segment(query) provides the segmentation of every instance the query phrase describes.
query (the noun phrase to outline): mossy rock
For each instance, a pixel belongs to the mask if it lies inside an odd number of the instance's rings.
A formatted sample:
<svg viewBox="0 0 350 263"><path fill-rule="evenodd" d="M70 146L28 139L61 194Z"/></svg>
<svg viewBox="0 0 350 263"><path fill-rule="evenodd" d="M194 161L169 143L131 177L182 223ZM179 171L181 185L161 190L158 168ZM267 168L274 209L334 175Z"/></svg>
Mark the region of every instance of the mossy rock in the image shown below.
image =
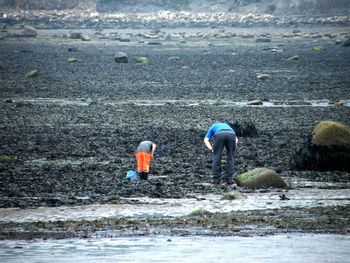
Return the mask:
<svg viewBox="0 0 350 263"><path fill-rule="evenodd" d="M341 123L333 121L322 121L316 126L315 127L312 132L312 142L314 145L321 146L332 146L330 145L339 146L350 147L350 127L347 126Z"/></svg>
<svg viewBox="0 0 350 263"><path fill-rule="evenodd" d="M287 188L287 185L277 173L273 170L265 168L256 168L254 169L249 171L245 173L239 175L236 180L237 181L237 185L240 186L254 189L267 188Z"/></svg>

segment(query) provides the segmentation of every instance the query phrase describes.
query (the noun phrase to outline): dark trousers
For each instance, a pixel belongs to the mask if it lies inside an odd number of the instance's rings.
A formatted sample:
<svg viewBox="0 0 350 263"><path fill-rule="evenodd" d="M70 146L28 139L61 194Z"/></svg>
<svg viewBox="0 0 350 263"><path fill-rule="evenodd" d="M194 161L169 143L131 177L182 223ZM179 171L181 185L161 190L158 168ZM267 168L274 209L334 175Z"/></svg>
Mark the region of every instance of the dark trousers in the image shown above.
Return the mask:
<svg viewBox="0 0 350 263"><path fill-rule="evenodd" d="M224 148L226 149L227 158L225 168L224 179L229 179L229 180L233 178L234 170L234 157L236 146L236 137L235 133L228 131L219 131L215 136L215 140L213 146L213 154L212 171L214 179L219 179L221 176L221 161Z"/></svg>

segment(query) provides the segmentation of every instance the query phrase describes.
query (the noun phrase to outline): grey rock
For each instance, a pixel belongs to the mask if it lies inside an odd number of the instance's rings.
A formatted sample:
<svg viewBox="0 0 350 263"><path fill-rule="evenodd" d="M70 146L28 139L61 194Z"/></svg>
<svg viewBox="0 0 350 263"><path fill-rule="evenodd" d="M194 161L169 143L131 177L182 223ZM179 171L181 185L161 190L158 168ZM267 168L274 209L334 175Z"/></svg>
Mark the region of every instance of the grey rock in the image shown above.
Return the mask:
<svg viewBox="0 0 350 263"><path fill-rule="evenodd" d="M25 25L23 30L22 32L23 36L28 37L36 37L38 34L37 30L33 27L28 25Z"/></svg>
<svg viewBox="0 0 350 263"><path fill-rule="evenodd" d="M87 35L83 34L82 33L80 39L83 41L90 41L91 40Z"/></svg>
<svg viewBox="0 0 350 263"><path fill-rule="evenodd" d="M271 42L271 38L263 37L259 37L261 38L257 38L256 41L258 43L267 43Z"/></svg>
<svg viewBox="0 0 350 263"><path fill-rule="evenodd" d="M151 41L147 43L149 44L147 45L162 45L162 43L160 42L155 41Z"/></svg>
<svg viewBox="0 0 350 263"><path fill-rule="evenodd" d="M126 53L122 52L118 52L115 56L114 58L115 62L120 63L128 63L128 55Z"/></svg>
<svg viewBox="0 0 350 263"><path fill-rule="evenodd" d="M350 39L348 39L344 41L341 45L343 47L349 47L350 45Z"/></svg>
<svg viewBox="0 0 350 263"><path fill-rule="evenodd" d="M272 76L268 74L258 74L257 76L257 80L258 79L264 80L273 78L272 77Z"/></svg>
<svg viewBox="0 0 350 263"><path fill-rule="evenodd" d="M72 39L81 39L83 34L80 32L73 32L69 34L69 38Z"/></svg>
<svg viewBox="0 0 350 263"><path fill-rule="evenodd" d="M263 105L263 101L259 99L254 100L248 101L247 105Z"/></svg>

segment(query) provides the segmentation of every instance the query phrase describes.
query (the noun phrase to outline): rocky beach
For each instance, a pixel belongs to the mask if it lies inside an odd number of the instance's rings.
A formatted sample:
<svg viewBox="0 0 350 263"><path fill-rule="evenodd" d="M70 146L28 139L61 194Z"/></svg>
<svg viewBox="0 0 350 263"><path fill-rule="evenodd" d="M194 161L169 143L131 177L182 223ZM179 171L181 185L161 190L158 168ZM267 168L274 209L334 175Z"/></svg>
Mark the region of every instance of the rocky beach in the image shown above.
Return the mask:
<svg viewBox="0 0 350 263"><path fill-rule="evenodd" d="M183 236L253 236L286 233L327 233L348 236L350 227L350 170L325 169L315 170L297 169L294 164L298 151L305 146L312 130L321 121L329 120L350 125L350 77L349 16L287 17L268 15L219 13L163 12L143 14L100 14L96 12L12 10L3 13L0 22L0 110L2 118L0 132L0 236L0 240L80 238L108 238L159 235ZM234 185L214 185L209 182L211 174L211 155L203 145L203 137L212 123L219 121L254 124L256 136L240 135L235 160L236 176L260 166L275 170L287 184L287 189L274 188L252 189ZM130 181L125 178L128 170L135 169L134 151L138 143L147 138L158 144L149 181Z"/></svg>

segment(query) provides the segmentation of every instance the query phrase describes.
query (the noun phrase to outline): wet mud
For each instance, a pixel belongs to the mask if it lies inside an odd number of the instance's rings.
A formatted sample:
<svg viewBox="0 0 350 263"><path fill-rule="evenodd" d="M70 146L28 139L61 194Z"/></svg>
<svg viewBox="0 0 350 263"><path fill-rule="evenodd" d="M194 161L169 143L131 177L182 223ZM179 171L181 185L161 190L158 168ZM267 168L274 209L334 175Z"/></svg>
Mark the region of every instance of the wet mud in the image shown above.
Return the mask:
<svg viewBox="0 0 350 263"><path fill-rule="evenodd" d="M2 117L0 129L0 188L0 208L18 208L52 207L94 204L126 204L129 197L174 198L185 198L200 194L223 194L235 190L235 186L208 184L211 173L211 154L205 149L203 138L208 127L215 121L253 121L259 136L240 138L235 160L236 174L260 167L275 169L289 185L296 178L306 178L311 181L344 183L346 189L350 178L349 171L300 171L291 169L292 158L301 146L306 143L308 134L317 123L323 120L335 120L350 125L350 108L348 104L350 91L349 48L335 45L333 38L273 38L272 43L259 43L243 38L234 38L224 42L219 38L176 40L158 45L138 41L127 43L97 39L84 43L72 39L50 38L39 33L38 38L8 38L0 40L0 93L0 113ZM286 208L274 210L207 214L194 217L136 219L130 218L99 220L94 222L78 221L67 221L56 223L2 223L1 238L70 237L85 237L103 230L116 229L117 234L145 234L163 232L178 234L225 234L244 233L247 225L253 225L268 232L291 231L347 233L349 229L349 205L318 208ZM135 168L134 151L138 143L146 138L158 143L158 150L154 160L149 181L130 182L125 179L127 171ZM113 56L120 51L128 53L130 63L116 63ZM252 106L245 102L261 99L266 105ZM146 55L148 63L138 63L135 58ZM261 80L256 74L269 73L272 78ZM268 49L278 45L284 51L272 53ZM38 75L31 78L25 74L32 70L38 70ZM169 101L161 104L153 103L140 104L139 101ZM327 101L321 106L313 105L310 101ZM334 106L338 100L345 100L344 106ZM337 29L337 33L347 31L346 27ZM313 50L314 46L323 46L322 50ZM182 103L193 100L199 103L192 104ZM288 60L296 54L299 60ZM76 59L74 63L68 61L72 56Z"/></svg>

